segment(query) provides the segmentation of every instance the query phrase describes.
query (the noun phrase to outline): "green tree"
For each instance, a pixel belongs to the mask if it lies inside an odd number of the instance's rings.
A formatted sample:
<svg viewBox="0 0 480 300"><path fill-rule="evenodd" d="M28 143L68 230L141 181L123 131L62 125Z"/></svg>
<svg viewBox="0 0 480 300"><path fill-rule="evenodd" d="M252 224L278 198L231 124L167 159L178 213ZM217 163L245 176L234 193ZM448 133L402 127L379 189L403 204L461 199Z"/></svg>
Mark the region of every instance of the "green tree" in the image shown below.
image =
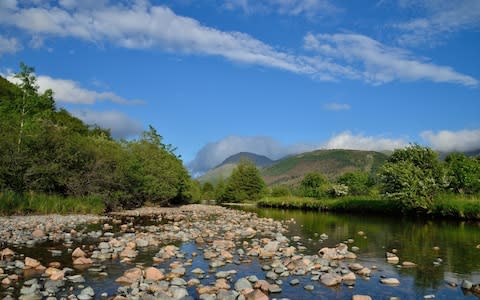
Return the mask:
<svg viewBox="0 0 480 300"><path fill-rule="evenodd" d="M288 186L282 185L275 185L277 186L273 186L271 190L271 196L274 197L280 197L287 196L291 195L291 192Z"/></svg>
<svg viewBox="0 0 480 300"><path fill-rule="evenodd" d="M471 194L480 192L480 161L477 159L468 157L462 153L450 153L445 159L447 180L448 182L448 188L455 193L462 193Z"/></svg>
<svg viewBox="0 0 480 300"><path fill-rule="evenodd" d="M259 200L263 196L265 189L265 184L258 170L254 164L247 160L242 160L233 171L227 182L226 187L221 200L226 201L238 202L246 200Z"/></svg>
<svg viewBox="0 0 480 300"><path fill-rule="evenodd" d="M370 186L371 181L368 173L361 171L355 171L353 172L349 172L344 174L337 179L337 183L342 184L348 187L348 194L355 195L364 195L368 194Z"/></svg>
<svg viewBox="0 0 480 300"><path fill-rule="evenodd" d="M414 144L402 149L395 150L391 157L389 158L380 171L380 178L382 185L382 193L387 197L401 202L404 208L408 210L429 210L432 206L436 194L445 184L444 172L437 155L432 149Z"/></svg>
<svg viewBox="0 0 480 300"><path fill-rule="evenodd" d="M224 199L224 195L226 188L226 184L224 178L221 176L218 180L215 185L215 189L214 194L215 200L219 201L220 202Z"/></svg>
<svg viewBox="0 0 480 300"><path fill-rule="evenodd" d="M305 175L300 184L300 186L303 196L306 197L320 198L325 195L327 188L328 181L326 177L318 172L312 172Z"/></svg>
<svg viewBox="0 0 480 300"><path fill-rule="evenodd" d="M202 187L202 199L205 200L211 200L215 198L215 189L212 183L208 182L205 182Z"/></svg>

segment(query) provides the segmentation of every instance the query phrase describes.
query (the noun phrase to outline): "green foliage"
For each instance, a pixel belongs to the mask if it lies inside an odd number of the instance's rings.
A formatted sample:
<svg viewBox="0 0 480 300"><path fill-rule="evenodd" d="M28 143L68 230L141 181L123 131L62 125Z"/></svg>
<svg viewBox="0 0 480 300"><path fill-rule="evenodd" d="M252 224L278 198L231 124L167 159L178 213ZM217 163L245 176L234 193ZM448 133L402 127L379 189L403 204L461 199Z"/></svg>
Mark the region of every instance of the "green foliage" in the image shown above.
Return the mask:
<svg viewBox="0 0 480 300"><path fill-rule="evenodd" d="M233 171L231 175L228 179L223 193L219 199L222 202L238 202L246 200L259 200L263 195L265 191L265 184L258 170L254 164L247 160L242 160Z"/></svg>
<svg viewBox="0 0 480 300"><path fill-rule="evenodd" d="M49 214L53 213L60 214L76 213L99 214L103 212L104 208L103 202L101 198L93 196L75 197L63 197L56 195L34 194L36 193L20 194L6 191L8 192L0 193L0 214L8 215L19 214Z"/></svg>
<svg viewBox="0 0 480 300"><path fill-rule="evenodd" d="M448 188L455 193L469 194L480 193L480 160L477 158L470 158L461 153L450 153L445 159L447 180L448 182Z"/></svg>
<svg viewBox="0 0 480 300"><path fill-rule="evenodd" d="M334 198L346 196L349 194L349 188L347 185L341 184L334 184L332 185L331 185L327 192L327 193L329 196Z"/></svg>
<svg viewBox="0 0 480 300"><path fill-rule="evenodd" d="M33 68L21 64L21 70L16 76L20 83L16 86L0 77L0 192L17 201L44 201L46 206L63 200L66 206L74 203L67 199L81 199L87 203L90 198L103 200L106 210L110 210L123 207L133 207L141 205L147 201L159 204L176 204L191 200L195 194L195 186L182 162L171 145L163 143L163 139L151 125L138 140L128 141L116 141L111 138L109 131L96 127L89 127L63 109L56 110L52 90L39 95ZM34 207L34 211L44 211L40 208Z"/></svg>
<svg viewBox="0 0 480 300"><path fill-rule="evenodd" d="M286 196L288 197L267 197L260 200L257 205L261 207L268 207L288 209L318 210L323 211L351 212L366 213L396 214L399 210L395 202L383 199L373 199L368 197L350 196L335 199L327 198L322 198L320 202L317 199L304 197Z"/></svg>
<svg viewBox="0 0 480 300"><path fill-rule="evenodd" d="M357 171L353 172L349 172L344 174L337 179L337 184L342 184L348 187L348 194L353 195L366 195L369 193L369 189L371 184L371 181L368 173L361 171Z"/></svg>
<svg viewBox="0 0 480 300"><path fill-rule="evenodd" d="M271 189L271 196L274 197L280 197L287 196L291 195L291 191L290 191L289 187L288 187L284 185L276 185L278 186L273 186Z"/></svg>
<svg viewBox="0 0 480 300"><path fill-rule="evenodd" d="M205 200L211 200L215 199L215 188L212 183L208 182L205 182L202 187L201 194L202 192L202 199Z"/></svg>
<svg viewBox="0 0 480 300"><path fill-rule="evenodd" d="M429 148L424 147L417 145L412 145L403 149L396 150L381 169L380 176L382 184L382 191L386 197L401 202L405 210L430 210L433 204L435 194L444 186L444 180L443 170L435 152Z"/></svg>
<svg viewBox="0 0 480 300"><path fill-rule="evenodd" d="M319 198L325 195L327 188L328 181L326 177L319 173L313 172L305 175L300 184L302 195L305 197Z"/></svg>

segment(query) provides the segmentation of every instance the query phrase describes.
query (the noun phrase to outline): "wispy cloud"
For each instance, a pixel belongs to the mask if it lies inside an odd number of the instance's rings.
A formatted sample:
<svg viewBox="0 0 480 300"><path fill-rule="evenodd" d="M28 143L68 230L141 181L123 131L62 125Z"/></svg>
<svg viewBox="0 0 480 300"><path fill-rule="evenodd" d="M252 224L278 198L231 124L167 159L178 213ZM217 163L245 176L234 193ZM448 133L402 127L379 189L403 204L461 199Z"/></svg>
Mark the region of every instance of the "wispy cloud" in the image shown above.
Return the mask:
<svg viewBox="0 0 480 300"><path fill-rule="evenodd" d="M395 27L399 29L403 32L398 39L401 44L410 45L419 45L423 44L434 45L452 33L466 29L476 28L480 28L480 1L476 0L456 0L458 1L441 0L407 1L403 0L399 4L404 7L409 7L414 6L416 10L423 9L425 16L416 18L402 23L395 24Z"/></svg>
<svg viewBox="0 0 480 300"><path fill-rule="evenodd" d="M98 92L81 87L79 83L74 80L53 78L49 76L41 75L37 76L39 91L43 93L45 90L49 89L53 90L55 100L60 103L81 104L93 104L100 101L108 101L119 104L140 104L145 103L141 100L129 100L117 95L112 92ZM18 80L12 73L5 77L13 83L18 83Z"/></svg>
<svg viewBox="0 0 480 300"><path fill-rule="evenodd" d="M418 80L428 80L436 82L447 82L460 84L468 86L478 86L478 80L470 76L459 73L447 66L441 66L426 62L413 56L410 52L402 49L387 46L367 36L358 34L308 34L304 40L304 45L306 49L314 51L319 55L317 59L322 62L336 59L338 64L343 64L344 68L337 69L335 75L343 76L347 78L356 79L360 78L367 82L374 84L381 84L397 80L413 81Z"/></svg>
<svg viewBox="0 0 480 300"><path fill-rule="evenodd" d="M460 151L469 151L476 150L480 149L480 129L476 129L472 130L466 130L454 131L444 130L436 132L432 131L425 131L420 134L422 138L428 142L433 148L439 151L445 152Z"/></svg>
<svg viewBox="0 0 480 300"><path fill-rule="evenodd" d="M108 111L80 110L72 111L72 114L83 121L89 125L97 125L102 128L109 129L111 133L114 138L124 138L133 137L139 135L143 131L143 127L138 121L131 118L125 114L121 112L112 110Z"/></svg>
<svg viewBox="0 0 480 300"><path fill-rule="evenodd" d="M333 103L328 103L323 106L324 109L326 110L335 111L348 110L352 107L349 104L332 102Z"/></svg>
<svg viewBox="0 0 480 300"><path fill-rule="evenodd" d="M321 148L328 149L342 149L365 150L374 150L378 151L387 150L392 150L406 146L407 142L403 138L398 138L394 139L381 136L368 136L361 134L354 134L349 131L345 131L332 137L327 141L321 145Z"/></svg>
<svg viewBox="0 0 480 300"><path fill-rule="evenodd" d="M276 50L272 47L246 34L239 32L225 32L201 24L194 19L177 15L169 7L159 6L152 6L146 1L136 1L131 5L114 5L101 7L94 10L72 10L62 7L52 7L48 9L40 7L33 7L11 10L3 14L0 23L15 26L34 35L73 37L88 41L101 43L107 41L122 47L135 49L160 48L169 51L180 51L186 53L213 55L221 56L232 61L275 68L297 73L313 73L313 69L296 56Z"/></svg>
<svg viewBox="0 0 480 300"><path fill-rule="evenodd" d="M327 0L267 0L263 1L247 0L225 0L223 7L230 10L241 9L245 14L262 13L275 13L285 15L290 15L295 16L304 15L308 17L329 15L338 13L342 10Z"/></svg>
<svg viewBox="0 0 480 300"><path fill-rule="evenodd" d="M371 84L381 84L396 80L428 80L436 82L448 82L471 86L479 85L477 79L460 73L447 66L441 66L415 58L408 52L401 49L386 46L366 36L357 34L307 34L304 39L304 47L314 52L310 55L306 55L301 51L284 51L263 42L245 33L233 31L224 31L204 25L192 18L177 15L169 7L152 5L147 1L120 2L111 4L105 0L100 2L88 1L79 7L75 1L63 0L58 7L50 3L45 6L24 5L7 8L0 8L0 25L16 27L41 40L51 37L71 37L98 44L108 43L130 49L157 49L188 54L219 56L229 60L241 63L272 68L309 76L324 81L336 81L343 79L362 80ZM321 5L327 1L302 0L270 0L280 7L296 6L305 8L309 5Z"/></svg>
<svg viewBox="0 0 480 300"><path fill-rule="evenodd" d="M4 54L12 54L17 52L21 50L23 48L22 47L19 41L15 38L10 38L0 35L0 57Z"/></svg>
<svg viewBox="0 0 480 300"><path fill-rule="evenodd" d="M391 139L380 136L367 136L360 134L352 134L349 130L331 137L327 141L311 143L297 143L289 145L284 145L270 137L260 136L251 137L239 136L230 136L215 142L209 143L197 152L196 156L188 165L189 169L195 174L202 173L216 166L230 156L242 152L251 152L257 154L266 156L272 159L278 159L288 155L301 153L311 151L318 149L346 149L369 150L391 150L405 146L407 143L402 139Z"/></svg>

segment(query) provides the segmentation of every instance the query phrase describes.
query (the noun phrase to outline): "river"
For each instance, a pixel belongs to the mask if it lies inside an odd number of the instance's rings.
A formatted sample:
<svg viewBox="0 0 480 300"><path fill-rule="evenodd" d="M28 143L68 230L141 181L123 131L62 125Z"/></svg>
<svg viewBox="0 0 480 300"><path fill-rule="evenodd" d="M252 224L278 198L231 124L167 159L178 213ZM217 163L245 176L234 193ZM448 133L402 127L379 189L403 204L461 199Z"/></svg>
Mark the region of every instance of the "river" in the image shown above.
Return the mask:
<svg viewBox="0 0 480 300"><path fill-rule="evenodd" d="M359 280L353 290L356 293L372 295L376 299L387 299L393 295L404 299L422 299L426 296L434 295L436 299L479 299L475 296L463 293L462 289L447 284L453 282L459 284L465 279L476 283L480 283L480 249L475 248L480 242L480 222L469 222L446 220L427 220L403 217L339 214L319 212L262 208L244 208L256 212L259 216L281 220L295 220L289 224L290 234L301 236L307 253L314 253L324 246L332 247L349 239L355 240L348 246L355 246L359 248L357 261L366 266L378 266L378 271L374 272L370 280ZM411 261L418 265L414 268L401 268L386 262L385 252L396 249L401 261ZM352 293L346 285L336 289L320 289L319 294L334 299L348 299ZM398 277L401 283L399 287L386 287L378 283L381 276ZM320 243L318 235L325 233L330 237L325 241ZM364 236L359 235L360 230L364 232Z"/></svg>
<svg viewBox="0 0 480 300"><path fill-rule="evenodd" d="M261 217L282 221L290 229L285 234L293 245L305 255L317 254L318 250L324 247L333 247L341 242L347 243L350 249L358 247L356 262L373 270L370 277L358 276L354 286L348 286L343 283L333 288L327 287L318 281L311 281L312 275L283 277L282 292L270 295L270 299L350 299L357 294L369 295L374 299L428 299L479 299L479 297L461 289L462 280L468 280L476 284L480 283L480 251L477 247L480 242L480 222L462 222L447 220L428 220L382 216L338 214L308 211L271 209L249 207L235 207L239 209L254 212ZM80 285L74 285L69 282L55 295L64 297L72 293L69 288L76 294L85 286L91 286L95 291L97 299L102 299L101 294L114 295L120 286L115 280L126 270L136 265L150 266L159 248L156 246L139 249L139 254L132 263L123 263L118 260L109 260L96 263L93 267L100 267L109 275L103 276L91 271L92 265L85 269L75 268L74 274L82 274L86 282ZM185 258L176 258L184 262L186 269L185 281L197 277L190 272L195 268L201 268L209 273L201 280L202 284L214 284L215 280L214 272L236 270L237 274L231 278L231 285L240 278L254 274L260 279L264 279L266 273L261 269L269 261L252 258L246 263L228 263L224 266L214 269L209 268L209 260L204 259L203 251L209 247L197 245L192 239L184 242L178 241L173 244L178 245ZM70 249L80 246L93 250L100 240L88 238L74 241L73 245L47 241L32 247L7 245L22 255L17 260L27 256L38 258L45 266L54 259L66 267L73 267ZM132 217L127 220L137 232L146 232L150 225L160 226L165 223L148 217ZM233 214L223 211L222 220L196 223L184 223L191 225L200 224L209 230L215 225L220 234L212 238L221 238L222 229L229 224L228 216ZM0 286L0 297L9 294L17 297L23 281L10 287ZM390 264L386 262L385 253L395 249L401 264ZM380 279L386 277L398 278L401 283L397 286L387 286L380 283ZM173 259L155 265L159 268L168 270ZM194 286L188 288L189 295L196 299L200 298ZM413 268L404 268L399 266L405 261L413 262L418 265ZM46 281L44 276L33 274L24 274L25 278L38 277L42 283ZM88 226L86 232L101 230L101 224ZM113 231L116 237L121 239L122 235L115 224ZM61 255L52 257L51 249L58 249ZM289 284L292 279L299 279L299 284L294 286ZM305 285L313 285L313 291L304 290ZM320 239L321 234L327 234L329 239ZM182 231L189 231L185 228L174 229ZM192 260L191 264L185 264L188 259ZM7 262L2 262L4 269ZM14 272L22 272L16 268Z"/></svg>

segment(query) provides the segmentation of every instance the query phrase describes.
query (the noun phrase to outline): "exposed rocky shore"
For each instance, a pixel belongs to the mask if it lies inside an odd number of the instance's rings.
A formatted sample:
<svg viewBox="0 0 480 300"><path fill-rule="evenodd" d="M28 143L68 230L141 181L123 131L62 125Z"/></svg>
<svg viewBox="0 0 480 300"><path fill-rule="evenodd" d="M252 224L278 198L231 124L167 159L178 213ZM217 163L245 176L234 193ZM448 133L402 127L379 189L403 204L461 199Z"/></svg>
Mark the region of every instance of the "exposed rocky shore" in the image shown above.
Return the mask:
<svg viewBox="0 0 480 300"><path fill-rule="evenodd" d="M346 237L345 241L333 247L321 247L315 255L303 255L302 237L288 235L288 222L281 222L266 218L259 218L257 214L215 206L190 205L177 208L148 207L113 214L107 218L92 216L41 216L0 218L0 241L7 246L1 249L0 277L4 299L71 299L88 300L94 298L135 299L271 299L280 296L284 288L297 288L300 293L310 293L317 289L327 289L342 285L354 288L358 280L368 280L374 272L379 272L374 265L362 265L358 261L353 238ZM101 277L112 276L106 264L114 260L124 266L123 271L114 278L114 284L119 285L113 293L98 293L94 288L85 285L85 272ZM35 246L47 241L56 241L62 245L56 249L49 249L52 255L48 261L26 256L19 250L15 250L15 246ZM397 286L401 284L398 278L381 275L378 285ZM386 253L386 261L399 264L400 259L394 252ZM357 300L371 299L373 295L353 294L351 298ZM475 292L480 290L479 286L463 282L464 287ZM415 269L416 263L404 261L398 266ZM97 229L79 228L79 224L99 224ZM68 262L56 262L56 255L68 255ZM259 271L249 273L245 271L251 265L259 265ZM138 261L142 253L152 253L148 260ZM318 235L320 241L328 240L327 232ZM194 245L187 251L180 246L186 243ZM358 238L365 238L366 233L358 231ZM134 223L137 218L146 221L140 225Z"/></svg>

